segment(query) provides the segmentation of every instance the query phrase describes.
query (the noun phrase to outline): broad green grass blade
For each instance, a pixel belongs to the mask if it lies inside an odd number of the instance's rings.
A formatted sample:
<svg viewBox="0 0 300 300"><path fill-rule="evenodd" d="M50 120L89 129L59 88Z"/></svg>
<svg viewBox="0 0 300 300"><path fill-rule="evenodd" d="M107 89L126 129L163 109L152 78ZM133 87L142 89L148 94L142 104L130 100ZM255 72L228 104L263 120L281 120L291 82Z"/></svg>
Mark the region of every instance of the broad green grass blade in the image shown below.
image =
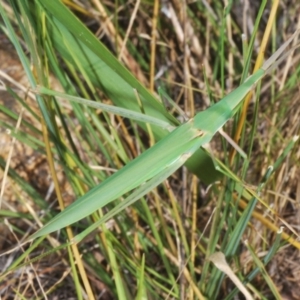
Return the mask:
<svg viewBox="0 0 300 300"><path fill-rule="evenodd" d="M155 188L158 184L162 182L172 174L184 163L185 159L183 156L182 159L179 159L174 163L168 167L166 167L164 171L157 175L152 178L133 192L132 194L123 201L117 205L107 213L98 221L93 224L81 233L77 235L73 238L72 242L79 243L83 239L90 233L97 228L102 224L110 219L141 198L146 194Z"/></svg>
<svg viewBox="0 0 300 300"><path fill-rule="evenodd" d="M128 164L119 171L111 176L97 187L93 189L65 210L51 221L38 235L43 235L53 231L57 230L57 225L62 228L81 219L126 193L163 171L169 166L177 161L184 153L193 153L199 146L198 140L196 139L199 134L198 130L192 127L191 121L177 128L165 138L160 141L153 147L149 149L140 156ZM201 140L208 142L210 138L206 134Z"/></svg>
<svg viewBox="0 0 300 300"><path fill-rule="evenodd" d="M231 118L244 97L263 76L265 71L261 69L246 80L244 84L228 95L222 100L205 111L197 114L195 118L177 128L167 136L134 160L129 163L123 168L68 207L58 215L44 227L32 236L34 238L58 230L79 220L89 215L98 209L142 184L164 171L168 167L175 163L180 159L181 163L177 165L177 169L200 147L209 142L217 131Z"/></svg>

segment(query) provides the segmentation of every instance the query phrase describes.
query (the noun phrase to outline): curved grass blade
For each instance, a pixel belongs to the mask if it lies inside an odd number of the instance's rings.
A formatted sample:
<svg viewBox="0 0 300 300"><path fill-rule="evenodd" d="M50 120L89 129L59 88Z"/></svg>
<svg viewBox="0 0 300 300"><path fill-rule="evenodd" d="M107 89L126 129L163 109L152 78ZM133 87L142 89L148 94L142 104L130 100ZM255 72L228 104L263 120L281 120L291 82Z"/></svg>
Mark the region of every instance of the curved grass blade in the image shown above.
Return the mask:
<svg viewBox="0 0 300 300"><path fill-rule="evenodd" d="M128 118L132 120L138 121L151 124L167 130L172 131L175 127L171 125L167 122L152 116L137 112L131 110L116 106L105 104L91 100L75 96L70 95L49 89L45 87L39 86L34 89L33 92L44 95L48 95L57 97L67 99L71 101L89 106L95 108L124 117ZM52 97L48 99L53 99Z"/></svg>

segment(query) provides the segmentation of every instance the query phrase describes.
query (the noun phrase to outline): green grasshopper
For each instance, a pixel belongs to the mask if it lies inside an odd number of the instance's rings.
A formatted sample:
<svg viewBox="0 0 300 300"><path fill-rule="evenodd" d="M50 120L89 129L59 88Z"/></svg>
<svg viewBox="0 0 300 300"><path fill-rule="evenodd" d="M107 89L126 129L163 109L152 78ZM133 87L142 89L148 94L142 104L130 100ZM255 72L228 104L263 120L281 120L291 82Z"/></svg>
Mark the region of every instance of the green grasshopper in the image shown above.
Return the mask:
<svg viewBox="0 0 300 300"><path fill-rule="evenodd" d="M232 92L226 96L220 101L204 111L199 113L187 122L179 126L168 135L135 159L77 200L56 216L51 221L38 231L31 236L32 239L48 234L76 222L89 215L116 199L137 188L128 198L118 205L103 218L74 239L73 242L79 242L83 237L100 224L140 198L164 180L185 163L188 158L199 148L210 142L213 137L223 126L237 111L247 93L253 89L256 85L264 76L278 65L282 59L280 57L287 47L298 33L297 31L271 56L257 72L248 78L245 82ZM40 92L47 93L46 90L41 89Z"/></svg>

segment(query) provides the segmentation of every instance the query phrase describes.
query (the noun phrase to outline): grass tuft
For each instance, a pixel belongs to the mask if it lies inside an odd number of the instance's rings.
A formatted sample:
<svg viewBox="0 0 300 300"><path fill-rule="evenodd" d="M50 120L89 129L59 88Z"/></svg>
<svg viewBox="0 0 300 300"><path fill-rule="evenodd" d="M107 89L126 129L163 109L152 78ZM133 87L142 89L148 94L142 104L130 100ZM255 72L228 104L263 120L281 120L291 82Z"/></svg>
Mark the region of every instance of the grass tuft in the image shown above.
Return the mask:
<svg viewBox="0 0 300 300"><path fill-rule="evenodd" d="M131 1L23 1L7 0L0 3L0 168L1 187L0 194L0 299L54 299L59 296L65 299L192 299L298 299L297 270L295 266L298 259L299 169L299 48L298 1L252 1L250 7L248 1L197 1L191 2Z"/></svg>

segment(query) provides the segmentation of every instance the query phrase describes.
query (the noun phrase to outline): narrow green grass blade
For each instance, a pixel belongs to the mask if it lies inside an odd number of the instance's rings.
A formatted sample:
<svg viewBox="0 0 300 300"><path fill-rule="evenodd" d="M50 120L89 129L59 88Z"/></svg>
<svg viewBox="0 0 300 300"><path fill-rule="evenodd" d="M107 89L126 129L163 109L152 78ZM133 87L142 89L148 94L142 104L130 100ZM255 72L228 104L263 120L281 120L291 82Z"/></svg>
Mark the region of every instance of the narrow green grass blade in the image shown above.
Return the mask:
<svg viewBox="0 0 300 300"><path fill-rule="evenodd" d="M237 222L232 233L231 232L230 241L224 247L224 252L227 257L231 257L236 254L237 249L240 244L240 240L245 230L257 203L258 200L259 199L253 196L250 200L248 205ZM215 290L219 288L216 287L221 284L222 280L221 280L225 275L218 270L214 269L211 275L212 277L211 282L214 282L207 291L208 295L213 295ZM285 149L284 149L282 154L275 163L276 166L278 166L278 162L282 163L282 161L287 155L291 150L298 138L294 138L293 140L289 142ZM256 193L259 194L267 181L268 181L274 170L273 166L269 167L260 184L257 189ZM241 188L237 186L236 188L238 189L240 193L246 192Z"/></svg>
<svg viewBox="0 0 300 300"><path fill-rule="evenodd" d="M263 263L261 261L255 252L255 251L251 246L246 244L247 248L249 251L256 265L259 269L260 270L260 274L264 277L265 281L268 285L273 294L273 297L278 300L282 299L276 287L266 270Z"/></svg>
<svg viewBox="0 0 300 300"><path fill-rule="evenodd" d="M81 97L74 96L65 94L60 92L51 90L44 87L38 86L34 91L39 94L53 96L61 98L68 99L71 101L89 106L90 107L101 109L104 111L122 116L133 120L151 124L155 125L161 128L166 129L169 131L173 130L175 127L170 125L170 123L151 116L147 115L127 109L120 107L110 105L101 103L91 100L85 99Z"/></svg>
<svg viewBox="0 0 300 300"><path fill-rule="evenodd" d="M138 281L138 286L136 300L145 300L149 299L147 297L145 285L144 281L145 267L145 257L143 254L142 259L141 266L139 270L137 271L138 275L137 277Z"/></svg>
<svg viewBox="0 0 300 300"><path fill-rule="evenodd" d="M262 260L263 265L267 265L277 252L278 251L282 233L282 228L279 228L281 229L277 232L275 241L272 245L267 254L264 256L263 261ZM258 267L253 270L248 275L245 279L243 283L246 284L254 279L256 275L258 275L260 271L260 270ZM238 293L238 289L234 289L225 299L226 300L234 299L232 298Z"/></svg>
<svg viewBox="0 0 300 300"><path fill-rule="evenodd" d="M116 254L113 248L111 238L110 240L111 233L107 232L108 230L103 225L103 232L106 234L107 238L106 240L107 244L107 249L109 260L109 264L112 269L115 284L118 296L117 299L123 300L132 299L131 295L129 295L129 291L127 290L123 281L122 274L122 272L117 261L117 260Z"/></svg>
<svg viewBox="0 0 300 300"><path fill-rule="evenodd" d="M68 251L69 258L70 264L72 271L74 283L75 288L78 300L82 300L83 299L82 290L79 278L78 273L76 270L76 265L74 260L74 256L72 255L72 251L70 245L66 245L68 246L66 247Z"/></svg>

